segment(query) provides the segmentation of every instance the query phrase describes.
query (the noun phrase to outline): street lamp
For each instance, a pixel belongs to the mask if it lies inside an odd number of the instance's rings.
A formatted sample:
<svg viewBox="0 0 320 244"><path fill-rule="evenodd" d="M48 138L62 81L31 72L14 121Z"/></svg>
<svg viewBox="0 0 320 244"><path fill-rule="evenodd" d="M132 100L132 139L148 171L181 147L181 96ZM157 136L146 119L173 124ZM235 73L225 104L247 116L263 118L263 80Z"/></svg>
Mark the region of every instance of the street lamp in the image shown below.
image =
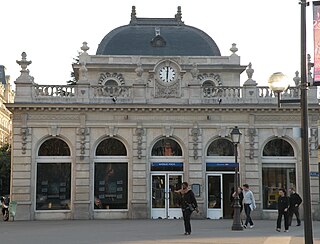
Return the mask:
<svg viewBox="0 0 320 244"><path fill-rule="evenodd" d="M243 226L241 225L240 216L240 210L241 208L239 196L238 192L239 182L238 178L239 166L237 158L238 155L237 146L240 142L240 139L242 134L236 125L232 130L230 134L234 145L235 163L235 182L234 186L235 190L234 202L233 206L234 210L233 221L232 230L243 230Z"/></svg>
<svg viewBox="0 0 320 244"><path fill-rule="evenodd" d="M300 102L301 114L301 151L302 173L303 200L304 220L304 238L306 244L313 244L313 230L312 226L311 203L310 183L309 162L309 153L308 130L308 114L307 91L308 84L307 79L307 70L306 39L306 8L309 4L305 0L301 0L300 4L301 6L301 68L300 99L294 101ZM278 95L278 100L280 103L281 101ZM272 85L271 87L269 83L269 85L272 90ZM278 105L279 108L279 102Z"/></svg>

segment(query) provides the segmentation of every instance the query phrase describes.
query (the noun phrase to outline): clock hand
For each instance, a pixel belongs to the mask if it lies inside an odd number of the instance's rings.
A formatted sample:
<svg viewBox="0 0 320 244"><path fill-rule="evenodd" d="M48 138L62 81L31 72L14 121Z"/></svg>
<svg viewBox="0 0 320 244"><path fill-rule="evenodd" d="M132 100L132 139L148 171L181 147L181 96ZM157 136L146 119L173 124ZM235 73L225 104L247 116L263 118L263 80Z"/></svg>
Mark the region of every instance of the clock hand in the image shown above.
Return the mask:
<svg viewBox="0 0 320 244"><path fill-rule="evenodd" d="M169 67L166 67L166 81L168 81Z"/></svg>

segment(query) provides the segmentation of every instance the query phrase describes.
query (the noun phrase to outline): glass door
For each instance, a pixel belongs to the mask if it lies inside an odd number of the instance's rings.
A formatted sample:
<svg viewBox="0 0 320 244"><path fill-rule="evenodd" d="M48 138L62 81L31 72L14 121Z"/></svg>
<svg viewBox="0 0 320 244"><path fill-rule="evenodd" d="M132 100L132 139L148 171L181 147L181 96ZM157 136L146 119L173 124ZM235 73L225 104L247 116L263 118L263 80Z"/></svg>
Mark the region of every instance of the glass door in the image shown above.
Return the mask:
<svg viewBox="0 0 320 244"><path fill-rule="evenodd" d="M222 185L222 174L209 174L211 175L207 175L207 218L212 219L219 219L223 218L223 205L222 203L223 199L222 190L223 192Z"/></svg>
<svg viewBox="0 0 320 244"><path fill-rule="evenodd" d="M182 175L163 173L165 174L151 174L151 186L152 184L151 195L152 199L151 200L152 204L151 209L151 219L172 219L181 218L182 214L180 206L180 198L179 194L173 191L177 190L181 188L182 180Z"/></svg>

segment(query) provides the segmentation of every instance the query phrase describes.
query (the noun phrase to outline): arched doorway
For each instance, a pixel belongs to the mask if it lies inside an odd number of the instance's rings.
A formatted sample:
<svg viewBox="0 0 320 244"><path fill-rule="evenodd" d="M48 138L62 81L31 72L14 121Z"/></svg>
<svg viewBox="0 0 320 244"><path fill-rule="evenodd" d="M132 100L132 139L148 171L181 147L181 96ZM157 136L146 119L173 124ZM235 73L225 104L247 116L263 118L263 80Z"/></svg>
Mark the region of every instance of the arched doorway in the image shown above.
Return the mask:
<svg viewBox="0 0 320 244"><path fill-rule="evenodd" d="M297 160L295 156L293 147L287 140L278 138L274 138L267 142L262 151L262 177L263 205L263 209L269 210L273 210L277 209L278 190L281 188L285 189L287 192L290 187L296 187L296 166Z"/></svg>
<svg viewBox="0 0 320 244"><path fill-rule="evenodd" d="M230 218L231 216L232 208L230 204L230 197L234 190L235 163L234 151L234 147L233 143L229 140L225 138L218 138L211 142L207 149L206 156L206 194L207 214L207 218L213 219Z"/></svg>
<svg viewBox="0 0 320 244"><path fill-rule="evenodd" d="M182 217L180 206L180 198L179 194L173 191L180 189L183 179L183 161L182 150L179 144L175 140L168 138L162 138L155 143L151 151L151 163L150 167L151 171L151 219L174 219Z"/></svg>

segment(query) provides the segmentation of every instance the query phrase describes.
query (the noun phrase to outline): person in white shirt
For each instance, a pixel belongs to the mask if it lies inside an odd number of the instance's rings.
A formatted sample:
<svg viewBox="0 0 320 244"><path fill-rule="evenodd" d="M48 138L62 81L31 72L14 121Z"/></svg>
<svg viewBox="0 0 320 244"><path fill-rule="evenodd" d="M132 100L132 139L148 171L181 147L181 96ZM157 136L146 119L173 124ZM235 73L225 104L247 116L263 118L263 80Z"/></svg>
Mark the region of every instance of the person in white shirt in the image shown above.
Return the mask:
<svg viewBox="0 0 320 244"><path fill-rule="evenodd" d="M248 184L244 184L243 187L243 200L244 208L246 216L246 220L244 226L242 227L247 228L248 224L250 224L250 228L254 228L254 224L250 215L252 210L256 208L256 206L254 196L251 190L249 190L249 186Z"/></svg>

